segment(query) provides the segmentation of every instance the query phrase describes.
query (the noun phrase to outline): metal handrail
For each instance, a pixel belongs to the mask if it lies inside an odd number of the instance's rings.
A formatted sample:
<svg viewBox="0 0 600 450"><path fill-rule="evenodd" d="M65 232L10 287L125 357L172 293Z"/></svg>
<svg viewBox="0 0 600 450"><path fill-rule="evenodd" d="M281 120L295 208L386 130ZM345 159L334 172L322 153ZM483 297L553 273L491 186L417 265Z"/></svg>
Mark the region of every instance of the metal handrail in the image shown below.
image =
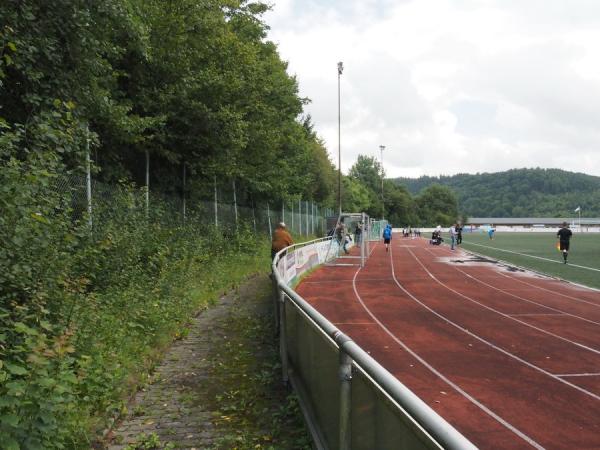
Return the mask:
<svg viewBox="0 0 600 450"><path fill-rule="evenodd" d="M301 246L306 246L332 238L326 237L299 244L295 244L277 253L272 264L274 279L278 292L278 300L284 303L286 296L291 300L308 316L316 323L321 330L335 342L341 352L349 356L375 383L384 392L416 421L436 443L444 448L453 449L476 449L477 447L473 444L394 376L368 354L350 338L343 333L296 292L288 286L278 273L277 264L281 256L289 250ZM281 356L284 373L284 378L287 382L287 361L282 360L287 358L287 352L282 348ZM285 328L281 326L281 335L284 342ZM340 442L345 442L342 438Z"/></svg>

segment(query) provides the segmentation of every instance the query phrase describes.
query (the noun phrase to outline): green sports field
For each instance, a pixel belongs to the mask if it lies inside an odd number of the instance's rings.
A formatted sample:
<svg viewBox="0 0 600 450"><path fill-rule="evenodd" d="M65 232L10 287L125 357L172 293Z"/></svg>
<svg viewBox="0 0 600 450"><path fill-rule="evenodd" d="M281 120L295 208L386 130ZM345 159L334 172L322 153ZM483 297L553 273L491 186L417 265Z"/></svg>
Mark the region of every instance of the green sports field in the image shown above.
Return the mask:
<svg viewBox="0 0 600 450"><path fill-rule="evenodd" d="M556 248L557 239L555 233L527 233L497 232L491 241L484 232L463 233L463 249L472 251L520 266L530 268L540 272L592 287L600 289L600 233L574 234L571 240L569 256L567 265L563 264L561 253Z"/></svg>

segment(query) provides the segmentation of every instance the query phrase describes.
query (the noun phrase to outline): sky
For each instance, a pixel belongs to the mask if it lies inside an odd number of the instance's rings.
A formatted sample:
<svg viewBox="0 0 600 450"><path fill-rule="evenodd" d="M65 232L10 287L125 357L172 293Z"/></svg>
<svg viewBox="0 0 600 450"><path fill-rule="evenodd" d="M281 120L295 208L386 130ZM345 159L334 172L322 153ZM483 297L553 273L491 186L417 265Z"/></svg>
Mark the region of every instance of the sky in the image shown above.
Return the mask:
<svg viewBox="0 0 600 450"><path fill-rule="evenodd" d="M383 162L387 177L493 172L525 167L558 168L600 176L600 0L272 0L273 9L263 17L270 28L268 38L277 44L281 57L289 63L288 72L298 78L300 95L311 100L304 110L310 115L336 166L338 159L337 62L343 60L344 70L340 78L342 172L347 173L359 154L381 157L380 145L384 145Z"/></svg>

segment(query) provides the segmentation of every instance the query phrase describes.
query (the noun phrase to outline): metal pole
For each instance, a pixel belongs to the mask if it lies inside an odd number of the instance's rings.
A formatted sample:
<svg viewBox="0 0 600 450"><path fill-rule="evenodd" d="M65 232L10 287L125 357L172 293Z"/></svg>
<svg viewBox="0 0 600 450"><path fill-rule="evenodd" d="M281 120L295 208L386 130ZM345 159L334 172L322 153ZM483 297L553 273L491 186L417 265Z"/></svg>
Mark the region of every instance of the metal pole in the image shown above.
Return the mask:
<svg viewBox="0 0 600 450"><path fill-rule="evenodd" d="M293 200L291 203L291 230L293 233L294 229L294 214L293 210L294 206Z"/></svg>
<svg viewBox="0 0 600 450"><path fill-rule="evenodd" d="M282 222L286 223L285 222L285 202L286 201L282 200Z"/></svg>
<svg viewBox="0 0 600 450"><path fill-rule="evenodd" d="M301 201L299 198L299 207L298 211L299 215L298 221L299 227L299 233L301 236L302 232L302 212L301 205Z"/></svg>
<svg viewBox="0 0 600 450"><path fill-rule="evenodd" d="M340 96L341 98L340 81L341 75L343 71L343 62L338 62L338 198L339 216L342 212L341 174L341 103Z"/></svg>
<svg viewBox="0 0 600 450"><path fill-rule="evenodd" d="M267 203L267 212L268 220L269 232L271 239L272 237L272 230L270 214L270 209L268 201Z"/></svg>
<svg viewBox="0 0 600 450"><path fill-rule="evenodd" d="M149 191L150 175L149 177L150 160L149 151L147 150L145 151L146 157L146 209L146 217L148 217L149 213Z"/></svg>
<svg viewBox="0 0 600 450"><path fill-rule="evenodd" d="M578 210L579 216L579 230L580 234L582 232L581 225L581 209L579 206L579 212Z"/></svg>
<svg viewBox="0 0 600 450"><path fill-rule="evenodd" d="M92 210L92 199L91 176L91 168L90 149L89 126L86 129L86 178L87 196L88 224L91 230L93 225Z"/></svg>
<svg viewBox="0 0 600 450"><path fill-rule="evenodd" d="M311 225L312 233L314 236L315 232L315 208L314 201L312 201L311 204Z"/></svg>
<svg viewBox="0 0 600 450"><path fill-rule="evenodd" d="M339 346L339 370L338 372L340 384L340 403L339 432L339 450L351 450L351 427L352 395L351 391L352 371L352 358L343 350L343 344L351 339L346 336L340 337L346 340Z"/></svg>
<svg viewBox="0 0 600 450"><path fill-rule="evenodd" d="M252 210L253 226L254 232L256 235L257 228L256 230L256 225L255 208L255 204L253 198L252 199Z"/></svg>
<svg viewBox="0 0 600 450"><path fill-rule="evenodd" d="M236 192L236 188L235 177L233 180L233 195L234 207L235 221L237 227L238 219L237 201Z"/></svg>
<svg viewBox="0 0 600 450"><path fill-rule="evenodd" d="M285 308L286 306L285 295L282 289L279 287L279 299L280 303L279 308L279 323L280 351L280 356L282 367L282 380L285 386L289 381L288 366L288 362L286 334L286 321Z"/></svg>
<svg viewBox="0 0 600 450"><path fill-rule="evenodd" d="M308 207L308 203L306 200L305 204L306 208L306 234L307 236L310 234L309 221L310 216L309 214Z"/></svg>
<svg viewBox="0 0 600 450"><path fill-rule="evenodd" d="M385 217L385 213L384 192L384 179L383 158L383 151L386 147L384 145L380 145L381 157L381 190L382 206L383 210L382 215L382 219L386 218Z"/></svg>
<svg viewBox="0 0 600 450"><path fill-rule="evenodd" d="M365 214L364 211L361 215L361 223L360 227L361 235L360 233L361 239L360 245L361 259L361 267L364 267L365 263Z"/></svg>
<svg viewBox="0 0 600 450"><path fill-rule="evenodd" d="M183 166L183 177L182 198L182 206L183 220L185 223L186 217L186 195L185 191L186 187L186 166L184 161Z"/></svg>
<svg viewBox="0 0 600 450"><path fill-rule="evenodd" d="M216 173L214 176L214 211L215 223L215 227L218 227L218 195L217 190Z"/></svg>

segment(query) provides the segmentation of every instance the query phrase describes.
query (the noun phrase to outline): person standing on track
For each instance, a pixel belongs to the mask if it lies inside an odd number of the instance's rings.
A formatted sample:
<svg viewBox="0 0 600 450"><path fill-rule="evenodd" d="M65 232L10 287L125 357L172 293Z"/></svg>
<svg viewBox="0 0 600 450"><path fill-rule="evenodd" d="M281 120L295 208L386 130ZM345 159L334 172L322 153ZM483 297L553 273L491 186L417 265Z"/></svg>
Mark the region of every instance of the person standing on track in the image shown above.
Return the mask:
<svg viewBox="0 0 600 450"><path fill-rule="evenodd" d="M451 240L451 250L454 250L455 248L456 243L458 234L457 227L458 229L458 224L454 224L450 227L449 231Z"/></svg>
<svg viewBox="0 0 600 450"><path fill-rule="evenodd" d="M389 224L387 224L383 232L383 236L385 247L387 253L389 250L389 245L392 238L392 226Z"/></svg>
<svg viewBox="0 0 600 450"><path fill-rule="evenodd" d="M564 264L567 264L567 261L570 244L570 239L572 235L572 231L568 227L567 222L563 222L562 227L558 230L557 235L559 242L560 250L562 253L564 261Z"/></svg>
<svg viewBox="0 0 600 450"><path fill-rule="evenodd" d="M354 240L356 245L360 245L361 244L362 234L362 222L359 222L356 226L354 232Z"/></svg>
<svg viewBox="0 0 600 450"><path fill-rule="evenodd" d="M457 246L462 244L462 232L463 228L461 223L459 223L456 225L457 235Z"/></svg>

